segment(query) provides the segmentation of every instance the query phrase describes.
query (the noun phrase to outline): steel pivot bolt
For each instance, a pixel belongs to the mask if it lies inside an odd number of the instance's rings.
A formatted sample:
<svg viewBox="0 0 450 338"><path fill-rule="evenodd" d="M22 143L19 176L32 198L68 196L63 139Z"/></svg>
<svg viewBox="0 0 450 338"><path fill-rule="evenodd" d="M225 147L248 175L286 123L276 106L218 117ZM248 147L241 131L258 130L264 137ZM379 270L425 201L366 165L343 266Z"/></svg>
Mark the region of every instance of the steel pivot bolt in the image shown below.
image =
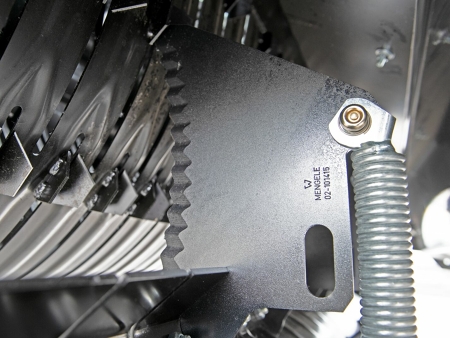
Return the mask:
<svg viewBox="0 0 450 338"><path fill-rule="evenodd" d="M94 194L91 199L87 202L87 206L89 210L92 209L97 202L99 198L98 194Z"/></svg>
<svg viewBox="0 0 450 338"><path fill-rule="evenodd" d="M110 171L102 182L102 184L104 187L108 187L109 185L112 181L116 174L116 172L115 171L111 171L111 173Z"/></svg>
<svg viewBox="0 0 450 338"><path fill-rule="evenodd" d="M357 135L361 134L365 132L369 129L371 124L371 120L370 116L365 109L360 106L356 105L350 105L343 110L340 115L339 120L339 124L343 131L350 135Z"/></svg>
<svg viewBox="0 0 450 338"><path fill-rule="evenodd" d="M50 174L54 176L59 172L61 165L63 162L63 160L62 159L58 159L57 162L54 163L49 172Z"/></svg>
<svg viewBox="0 0 450 338"><path fill-rule="evenodd" d="M381 142L386 140L390 140L395 122L395 118L391 115L369 100L360 98L351 98L346 100L336 113L330 123L329 128L331 134L335 141L344 146L350 148L359 148L363 143L371 141L376 142Z"/></svg>
<svg viewBox="0 0 450 338"><path fill-rule="evenodd" d="M47 184L43 182L41 182L34 191L34 196L36 199L40 199L44 193L45 189L47 188Z"/></svg>
<svg viewBox="0 0 450 338"><path fill-rule="evenodd" d="M395 58L395 55L392 50L390 46L390 45L385 44L382 48L378 48L375 52L376 58L376 66L379 68L383 68L386 64L386 63Z"/></svg>

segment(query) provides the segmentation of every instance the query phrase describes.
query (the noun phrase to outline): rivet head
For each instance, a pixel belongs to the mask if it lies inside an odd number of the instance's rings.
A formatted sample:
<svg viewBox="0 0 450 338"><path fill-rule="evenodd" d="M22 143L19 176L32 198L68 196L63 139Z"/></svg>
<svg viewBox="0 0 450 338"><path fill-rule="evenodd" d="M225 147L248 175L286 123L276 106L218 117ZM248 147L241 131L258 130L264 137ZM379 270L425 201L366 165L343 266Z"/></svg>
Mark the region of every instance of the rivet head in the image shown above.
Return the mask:
<svg viewBox="0 0 450 338"><path fill-rule="evenodd" d="M350 105L343 110L340 115L339 119L339 123L342 130L346 133L350 135L359 135L367 131L370 127L371 121L370 116L365 109L360 106L356 105Z"/></svg>

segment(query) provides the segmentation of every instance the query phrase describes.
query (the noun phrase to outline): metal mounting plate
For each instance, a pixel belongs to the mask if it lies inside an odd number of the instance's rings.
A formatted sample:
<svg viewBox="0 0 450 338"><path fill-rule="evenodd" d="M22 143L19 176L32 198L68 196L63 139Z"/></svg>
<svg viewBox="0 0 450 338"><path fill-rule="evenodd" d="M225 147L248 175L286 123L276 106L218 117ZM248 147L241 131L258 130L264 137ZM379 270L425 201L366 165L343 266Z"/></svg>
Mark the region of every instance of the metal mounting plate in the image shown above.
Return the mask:
<svg viewBox="0 0 450 338"><path fill-rule="evenodd" d="M230 278L219 285L191 311L185 315L184 332L197 337L232 337L249 311L260 307L285 308L320 311L343 310L353 296L352 260L346 156L348 149L337 144L329 133L328 126L335 113L348 98L355 97L372 98L366 92L285 61L186 26L173 26L167 28L155 44L161 49L174 48L173 60L182 64L178 76L185 86L180 95L188 104L181 114L176 115L173 133L175 141L174 193L178 196L184 189L184 195L178 200L190 202L190 207L183 211L174 199L175 205L170 213L172 227L165 233L169 248L163 256L165 267L187 268L221 266L230 267ZM334 242L335 291L327 298L317 298L309 292L306 281L305 258L305 235L309 228L320 223L332 231ZM329 168L331 179L331 199L325 199L322 176L324 168ZM320 168L319 188L315 190L314 183L314 168ZM177 233L184 249L172 259L169 254L181 244L176 237ZM191 184L182 179L178 171L190 161L191 163L184 172Z"/></svg>

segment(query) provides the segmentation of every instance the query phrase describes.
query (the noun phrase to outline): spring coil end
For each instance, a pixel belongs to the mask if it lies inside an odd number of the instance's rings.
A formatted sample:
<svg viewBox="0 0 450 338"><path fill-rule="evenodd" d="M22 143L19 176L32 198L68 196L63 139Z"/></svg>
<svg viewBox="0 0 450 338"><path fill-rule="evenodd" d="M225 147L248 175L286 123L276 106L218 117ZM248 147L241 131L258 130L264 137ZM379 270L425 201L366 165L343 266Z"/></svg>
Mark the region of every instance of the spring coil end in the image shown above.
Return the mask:
<svg viewBox="0 0 450 338"><path fill-rule="evenodd" d="M363 144L351 154L353 173L351 180L355 194L356 221L358 240L358 255L360 274L360 289L362 310L361 329L362 337L416 337L413 278L411 255L411 231L405 159L403 155L396 153L389 140L383 142L368 142Z"/></svg>

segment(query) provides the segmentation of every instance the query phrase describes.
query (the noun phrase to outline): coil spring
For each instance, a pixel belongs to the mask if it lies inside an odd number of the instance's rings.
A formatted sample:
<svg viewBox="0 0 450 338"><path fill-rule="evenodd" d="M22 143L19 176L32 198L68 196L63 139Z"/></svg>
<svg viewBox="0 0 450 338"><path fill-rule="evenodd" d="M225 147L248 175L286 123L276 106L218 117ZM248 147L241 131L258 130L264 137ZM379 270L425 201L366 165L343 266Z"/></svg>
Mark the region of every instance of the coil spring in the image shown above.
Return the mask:
<svg viewBox="0 0 450 338"><path fill-rule="evenodd" d="M416 337L414 297L412 262L410 258L411 254L411 232L405 160L404 156L396 153L390 142L386 141L377 143L371 142L366 143L352 153L353 175L351 179L355 194L360 278L360 289L362 310L361 329L362 337Z"/></svg>

